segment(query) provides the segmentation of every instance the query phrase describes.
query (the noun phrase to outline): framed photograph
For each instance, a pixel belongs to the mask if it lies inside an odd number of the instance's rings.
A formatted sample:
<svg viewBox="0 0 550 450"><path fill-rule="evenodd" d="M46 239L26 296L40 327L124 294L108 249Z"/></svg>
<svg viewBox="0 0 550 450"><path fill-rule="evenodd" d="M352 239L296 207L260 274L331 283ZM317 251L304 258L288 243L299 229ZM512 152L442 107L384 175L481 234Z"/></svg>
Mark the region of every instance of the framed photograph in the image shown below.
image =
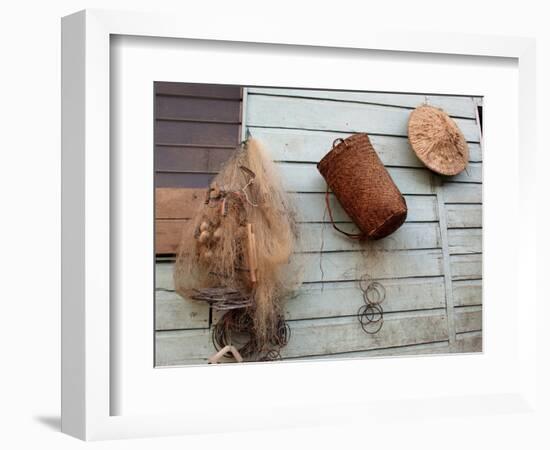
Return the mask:
<svg viewBox="0 0 550 450"><path fill-rule="evenodd" d="M516 414L535 413L536 339L536 304L534 261L535 235L516 240L518 228L536 227L529 173L534 168L534 43L530 39L426 34L342 31L328 36L320 30L263 35L227 26L211 32L168 15L93 11L66 16L62 23L63 79L63 245L62 428L65 433L87 440L295 426L341 422L400 421L403 415L490 416L506 409Z"/></svg>

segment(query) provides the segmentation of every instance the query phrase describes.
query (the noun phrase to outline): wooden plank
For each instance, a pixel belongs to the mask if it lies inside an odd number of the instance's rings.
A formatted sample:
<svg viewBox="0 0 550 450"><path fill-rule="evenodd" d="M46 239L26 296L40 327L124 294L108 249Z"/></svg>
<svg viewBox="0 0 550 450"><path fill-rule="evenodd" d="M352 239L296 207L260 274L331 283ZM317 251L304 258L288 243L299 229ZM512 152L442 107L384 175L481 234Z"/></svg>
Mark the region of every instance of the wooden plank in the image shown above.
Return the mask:
<svg viewBox="0 0 550 450"><path fill-rule="evenodd" d="M482 280L464 280L462 281L453 281L453 297L455 306L467 306L482 305Z"/></svg>
<svg viewBox="0 0 550 450"><path fill-rule="evenodd" d="M209 306L203 302L190 301L181 297L177 293L168 291L157 290L155 293L155 330L162 330L185 329L209 328Z"/></svg>
<svg viewBox="0 0 550 450"><path fill-rule="evenodd" d="M396 232L384 239L373 241L360 242L356 240L352 240L339 233L329 224L300 223L298 227L300 239L296 250L302 252L337 251L362 250L395 250L418 249L432 249L441 247L439 228L436 223L406 223ZM187 223L188 219L156 219L155 246L156 254L171 254L176 253L184 227ZM352 231L358 231L352 224L343 227Z"/></svg>
<svg viewBox="0 0 550 450"><path fill-rule="evenodd" d="M212 343L211 336L211 330L206 329L200 330L162 331L155 332L155 366L166 366L196 364L206 364L208 357L215 353L215 349Z"/></svg>
<svg viewBox="0 0 550 450"><path fill-rule="evenodd" d="M447 218L448 228L465 228L476 227L478 228L482 226L482 204L477 204L471 205L467 204L463 205L459 204L454 204L450 205L446 205Z"/></svg>
<svg viewBox="0 0 550 450"><path fill-rule="evenodd" d="M292 195L298 215L299 220L305 222L329 222L328 212L326 212L325 199L325 194L317 193L296 193ZM408 208L407 221L416 221L420 222L429 221L437 221L438 217L435 200L435 196L414 196L404 195ZM333 194L329 194L329 199L335 222L349 222L351 221Z"/></svg>
<svg viewBox="0 0 550 450"><path fill-rule="evenodd" d="M480 279L482 278L482 254L471 254L469 255L451 255L451 271L453 280Z"/></svg>
<svg viewBox="0 0 550 450"><path fill-rule="evenodd" d="M203 189L169 188L156 188L155 193L155 207L156 218L161 219L191 218L204 201L207 192ZM325 195L320 193L293 193L291 196L298 214L299 221L308 222L325 222L329 220L328 215L325 210ZM434 196L404 196L408 207L407 221L426 222L438 220ZM334 218L336 222L350 222L349 218L342 209L334 194L329 195Z"/></svg>
<svg viewBox="0 0 550 450"><path fill-rule="evenodd" d="M413 356L456 353L473 353L482 352L482 333L477 331L458 334L456 342L452 350L447 341L427 343L428 344L420 344L405 346L354 352L329 354L325 355L307 356L300 356L299 359L304 359L308 360L317 359L359 359L373 357L382 357Z"/></svg>
<svg viewBox="0 0 550 450"><path fill-rule="evenodd" d="M166 188L165 188L155 188L155 215L156 219L166 219L191 218L192 214L200 205L204 203L206 193L205 189Z"/></svg>
<svg viewBox="0 0 550 450"><path fill-rule="evenodd" d="M184 188L199 189L208 187L215 176L213 173L183 173L157 172L155 175L155 188Z"/></svg>
<svg viewBox="0 0 550 450"><path fill-rule="evenodd" d="M383 239L375 241L368 241L362 242L350 239L335 230L331 224L299 224L299 243L298 250L306 252L331 251L358 250L394 250L440 248L441 244L438 223L406 223L393 234ZM355 225L341 226L350 232L359 232Z"/></svg>
<svg viewBox="0 0 550 450"><path fill-rule="evenodd" d="M302 254L296 257L297 261L304 269L303 282L338 281L346 281L357 280L362 274L367 273L373 278L397 278L442 276L442 255L440 250L403 250L405 251L381 252L332 252L320 254L316 253ZM156 267L156 288L167 290L174 290L172 275L173 267L173 262L157 262Z"/></svg>
<svg viewBox="0 0 550 450"><path fill-rule="evenodd" d="M241 87L234 85L211 84L195 83L167 82L155 82L155 94L160 95L185 96L232 99L241 99Z"/></svg>
<svg viewBox="0 0 550 450"><path fill-rule="evenodd" d="M442 274L441 260L442 256L440 250L408 250L406 251L384 252L346 252L314 253L300 255L304 265L304 282L339 281L357 280L362 274L367 273L373 278L401 278L417 276L438 276Z"/></svg>
<svg viewBox="0 0 550 450"><path fill-rule="evenodd" d="M482 183L482 164L478 162L474 163L469 163L465 170L459 174L454 176L442 179L446 182L450 181L455 182L465 182Z"/></svg>
<svg viewBox="0 0 550 450"><path fill-rule="evenodd" d="M157 219L155 222L155 254L173 254L177 253L177 249L181 239L182 232L188 221L187 219Z"/></svg>
<svg viewBox="0 0 550 450"><path fill-rule="evenodd" d="M331 100L369 103L390 106L398 106L407 108L411 110L425 103L444 109L449 115L474 119L476 118L472 97L462 96L429 95L419 94L393 93L376 92L354 91L321 90L307 89L265 88L249 88L249 94L257 94L306 98L327 99Z"/></svg>
<svg viewBox="0 0 550 450"><path fill-rule="evenodd" d="M471 229L473 228L465 229L457 229L448 229L449 243L449 249L451 254L478 253L482 251L482 228Z"/></svg>
<svg viewBox="0 0 550 450"><path fill-rule="evenodd" d="M302 223L298 225L300 240L297 250L307 252L327 251L360 250L385 250L423 249L440 247L439 228L437 223L427 223L406 223L396 232L384 239L375 241L360 242L356 240L352 240L335 231L331 224L311 223ZM182 231L189 219L156 219L155 244L156 254L175 254L181 238ZM341 227L352 232L358 232L357 228L352 224L341 224Z"/></svg>
<svg viewBox="0 0 550 450"><path fill-rule="evenodd" d="M383 328L376 335L368 335L364 333L356 317L308 320L289 322L291 329L291 338L289 343L281 352L282 358L330 354L331 353L358 351L442 341L447 339L447 327L445 314L438 311L386 314ZM186 330L156 332L156 349L157 365L174 365L206 362L206 358L215 352L207 330Z"/></svg>
<svg viewBox="0 0 550 450"><path fill-rule="evenodd" d="M403 313L387 314L382 329L376 335L368 335L363 332L356 317L329 319L310 320L290 323L291 333L291 341L281 352L282 357L295 357L305 355L321 355L335 352L364 350L378 348L416 344L443 340L447 338L446 321L445 315L440 312L420 313L416 312L412 314Z"/></svg>
<svg viewBox="0 0 550 450"><path fill-rule="evenodd" d="M410 110L376 105L285 97L279 97L259 95L248 95L248 102L247 125L253 127L287 128L347 132L364 132L368 133L398 136L407 136L407 127ZM454 119L468 142L479 142L479 135L476 121L472 119Z"/></svg>
<svg viewBox="0 0 550 450"><path fill-rule="evenodd" d="M273 160L278 161L317 162L330 150L335 139L348 137L351 133L341 133L327 131L261 128L249 127L249 131L253 137L261 140L269 151ZM412 150L406 137L371 135L370 139L373 146L384 164L390 166L417 167L424 167L423 163L418 159ZM476 143L469 144L471 162L480 162L482 158L480 145Z"/></svg>
<svg viewBox="0 0 550 450"><path fill-rule="evenodd" d="M203 122L179 122L158 120L155 125L155 144L159 145L168 144L182 144L202 146L216 145L221 146L237 146L239 142L239 133L240 125L236 124L205 123Z"/></svg>
<svg viewBox="0 0 550 450"><path fill-rule="evenodd" d="M482 203L482 184L456 183L448 182L443 185L443 196L446 203Z"/></svg>
<svg viewBox="0 0 550 450"><path fill-rule="evenodd" d="M278 163L282 180L287 191L302 192L320 192L324 193L326 190L326 183L324 179L318 171L316 165L312 164ZM404 194L432 194L433 192L431 172L426 169L398 168L389 168L388 172L399 189Z"/></svg>
<svg viewBox="0 0 550 450"><path fill-rule="evenodd" d="M218 172L222 166L234 153L235 148L185 147L155 146L155 171L162 171Z"/></svg>
<svg viewBox="0 0 550 450"><path fill-rule="evenodd" d="M177 96L157 96L155 103L156 105L156 117L164 119L182 119L194 121L219 122L223 122L240 123L240 115L241 103L240 99L236 100L227 100L200 98L193 98Z"/></svg>
<svg viewBox="0 0 550 450"><path fill-rule="evenodd" d="M364 304L363 296L357 282L339 282L337 283L326 283L322 285L312 284L304 285L300 290L297 296L287 301L285 307L285 311L287 320L355 315L360 306ZM383 304L384 312L390 312L442 308L445 304L445 297L442 278L415 278L411 279L389 280L380 280L386 290L386 298Z"/></svg>
<svg viewBox="0 0 550 450"><path fill-rule="evenodd" d="M305 360L330 359L334 360L345 359L361 359L373 357L390 357L427 355L451 353L450 347L448 341L442 341L440 342L432 342L424 344L417 344L362 351L358 351L342 353L336 353L323 355L305 356L301 356L295 359ZM286 358L290 360L295 358Z"/></svg>
<svg viewBox="0 0 550 450"><path fill-rule="evenodd" d="M447 321L449 341L450 348L453 348L456 340L456 333L454 307L452 286L451 265L449 250L449 243L444 201L442 193L443 188L439 184L436 189L437 197L438 211L440 218L439 226L441 235L442 249L442 262L444 277Z"/></svg>
<svg viewBox="0 0 550 450"><path fill-rule="evenodd" d="M477 331L482 329L482 311L481 306L467 306L465 307L457 307L455 311L456 327L457 333L462 333L472 331Z"/></svg>
<svg viewBox="0 0 550 450"><path fill-rule="evenodd" d="M359 308L365 303L362 292L359 288L358 282L342 282L316 283L302 285L296 294L285 302L285 316L287 320L298 320L356 315ZM386 291L386 297L383 303L384 313L441 308L445 307L445 294L443 278L438 276L431 278L416 278L393 280L377 279L384 287ZM212 311L212 323L216 323L223 314L223 312Z"/></svg>
<svg viewBox="0 0 550 450"><path fill-rule="evenodd" d="M455 352L460 353L477 353L483 351L482 331L474 331L470 332L462 333L457 335L457 340L455 348Z"/></svg>

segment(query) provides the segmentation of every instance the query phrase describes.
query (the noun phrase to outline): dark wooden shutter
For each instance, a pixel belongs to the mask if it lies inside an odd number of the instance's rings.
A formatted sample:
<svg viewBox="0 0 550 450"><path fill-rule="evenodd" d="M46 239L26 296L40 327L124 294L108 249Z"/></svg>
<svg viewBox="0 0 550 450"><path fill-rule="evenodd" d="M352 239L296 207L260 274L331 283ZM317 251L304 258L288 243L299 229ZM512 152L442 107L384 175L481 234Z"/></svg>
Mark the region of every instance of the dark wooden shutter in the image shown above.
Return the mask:
<svg viewBox="0 0 550 450"><path fill-rule="evenodd" d="M173 254L176 249L182 225L192 214L193 209L204 199L204 191L221 166L231 155L240 141L242 117L242 87L235 86L164 82L156 82L154 86L155 92L155 132L154 136L155 154L156 254Z"/></svg>

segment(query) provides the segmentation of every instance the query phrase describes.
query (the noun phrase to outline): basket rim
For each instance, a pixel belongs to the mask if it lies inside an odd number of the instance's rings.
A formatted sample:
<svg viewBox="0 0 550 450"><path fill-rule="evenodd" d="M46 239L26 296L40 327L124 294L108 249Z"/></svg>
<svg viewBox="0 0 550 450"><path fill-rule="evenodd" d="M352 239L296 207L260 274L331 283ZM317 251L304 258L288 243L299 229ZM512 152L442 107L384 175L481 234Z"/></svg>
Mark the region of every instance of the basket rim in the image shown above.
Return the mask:
<svg viewBox="0 0 550 450"><path fill-rule="evenodd" d="M347 137L342 139L339 143L331 148L323 157L317 164L317 169L323 174L322 168L330 161L336 157L344 153L345 149L352 149L352 147L348 146L347 143L358 139L364 136L368 141L371 146L370 139L367 133L362 132L360 133L354 133ZM344 149L341 147L344 146Z"/></svg>

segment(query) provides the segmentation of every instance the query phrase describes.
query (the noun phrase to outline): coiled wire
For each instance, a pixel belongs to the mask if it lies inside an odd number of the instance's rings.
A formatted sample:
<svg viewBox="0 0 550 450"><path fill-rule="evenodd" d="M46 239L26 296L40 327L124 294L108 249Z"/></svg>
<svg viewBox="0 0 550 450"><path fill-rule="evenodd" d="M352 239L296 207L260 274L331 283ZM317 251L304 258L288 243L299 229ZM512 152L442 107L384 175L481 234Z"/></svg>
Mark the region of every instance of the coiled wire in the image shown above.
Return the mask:
<svg viewBox="0 0 550 450"><path fill-rule="evenodd" d="M233 309L227 311L218 321L213 327L212 334L212 339L214 346L218 351L227 345L231 345L235 346L243 358L253 358L258 361L270 361L282 359L280 352L283 347L287 345L290 339L291 330L283 316L280 316L274 333L269 341L263 343L258 340L254 333L253 319L248 309ZM233 357L228 352L225 357Z"/></svg>
<svg viewBox="0 0 550 450"><path fill-rule="evenodd" d="M359 287L362 293L364 304L360 306L357 312L358 319L362 329L367 334L377 334L381 329L384 322L384 312L381 305L384 301L386 297L386 291L384 286L378 281L369 281L369 277L367 275L363 275L359 281Z"/></svg>

